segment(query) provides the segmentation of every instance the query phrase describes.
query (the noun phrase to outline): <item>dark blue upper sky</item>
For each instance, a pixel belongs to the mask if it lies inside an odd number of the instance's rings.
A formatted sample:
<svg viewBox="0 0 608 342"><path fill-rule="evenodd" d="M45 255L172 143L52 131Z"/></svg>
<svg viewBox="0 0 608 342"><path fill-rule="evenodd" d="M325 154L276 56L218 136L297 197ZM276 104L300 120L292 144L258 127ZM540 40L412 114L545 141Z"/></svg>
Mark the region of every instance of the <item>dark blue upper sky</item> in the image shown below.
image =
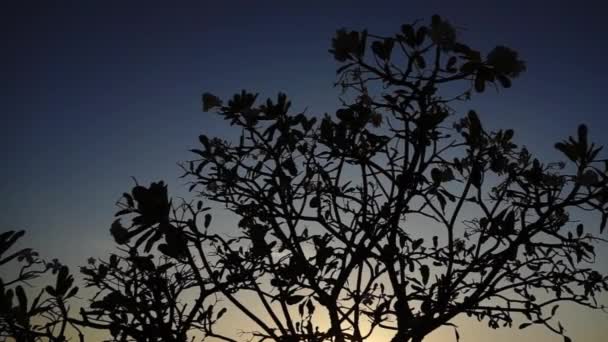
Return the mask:
<svg viewBox="0 0 608 342"><path fill-rule="evenodd" d="M470 102L491 126L515 128L519 139L549 158L558 156L551 151L554 142L572 132L580 121L591 125L591 135L604 144L608 141L602 130L608 128L604 107L608 69L605 20L600 1L323 1L199 1L195 2L113 1L23 1L16 5L2 2L1 109L0 146L3 159L0 171L0 226L8 228L23 228L54 257L75 258L96 252L79 238L84 237L108 241L107 228L112 219L114 201L132 185L131 175L144 182L162 178L179 188L177 162L186 158L200 132L223 135L224 126L200 111L200 95L204 90L223 95L245 88L273 97L280 90L291 95L296 109L308 108L310 113L321 113L336 108L338 90L333 88L335 63L327 52L332 34L340 26L391 34L404 23L439 13L461 28L464 41L485 50L502 43L517 49L528 64L528 72L515 82L514 88L496 94L491 91ZM73 244L73 248L64 248L65 243Z"/></svg>

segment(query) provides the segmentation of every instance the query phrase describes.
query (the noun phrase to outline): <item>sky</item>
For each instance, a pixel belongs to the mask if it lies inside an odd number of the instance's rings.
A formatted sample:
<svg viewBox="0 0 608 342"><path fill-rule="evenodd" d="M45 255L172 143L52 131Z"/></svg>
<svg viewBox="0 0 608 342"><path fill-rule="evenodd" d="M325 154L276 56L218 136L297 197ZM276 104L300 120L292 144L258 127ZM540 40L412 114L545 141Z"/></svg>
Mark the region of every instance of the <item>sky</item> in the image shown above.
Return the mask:
<svg viewBox="0 0 608 342"><path fill-rule="evenodd" d="M0 4L0 37L2 44L0 59L0 192L0 230L23 229L28 231L27 243L41 251L42 256L59 259L74 267L83 264L88 256L103 256L112 244L109 230L118 197L133 185L132 176L142 183L163 179L169 183L173 193L186 193L176 162L187 160L199 134L226 136L230 134L218 120L201 111L200 94L207 91L226 96L242 89L259 92L264 98L284 91L291 97L295 110L307 109L309 113L330 112L336 108L339 89L333 88L336 64L328 52L331 37L337 28L364 29L386 35L398 31L401 24L440 14L461 29L465 42L486 51L498 44L515 48L527 63L528 71L514 82L513 88L495 93L490 90L470 103L489 127L516 129L516 140L546 160L559 159L552 144L574 133L579 122L589 125L591 138L603 145L608 144L608 123L604 103L608 68L605 19L601 1L372 1L179 1L7 1ZM599 341L608 334L608 317L574 310L567 318L574 321L571 335L581 341ZM510 340L512 331L494 332L472 324L463 336L463 341ZM523 341L555 341L558 337L527 329L516 336Z"/></svg>

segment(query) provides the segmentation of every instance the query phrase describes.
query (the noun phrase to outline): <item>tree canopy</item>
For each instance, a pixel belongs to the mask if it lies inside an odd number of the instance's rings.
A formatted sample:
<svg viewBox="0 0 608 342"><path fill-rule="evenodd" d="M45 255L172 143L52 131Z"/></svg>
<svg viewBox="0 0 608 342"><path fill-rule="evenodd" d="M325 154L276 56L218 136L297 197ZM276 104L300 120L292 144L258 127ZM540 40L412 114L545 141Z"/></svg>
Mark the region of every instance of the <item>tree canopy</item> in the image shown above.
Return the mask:
<svg viewBox="0 0 608 342"><path fill-rule="evenodd" d="M110 231L121 251L80 268L87 286L96 292L78 314L68 313L66 302L78 292L66 267L41 262L28 251L3 256L20 234L11 231L1 236L0 265L19 257L30 267L36 263L57 271L57 284L42 291L29 309L27 297L19 283L32 277L22 271L17 279L0 282L1 327L19 341L34 341L44 337L60 340L68 327L106 330L114 341L185 341L192 337L226 340L340 342L368 340L378 330L392 331L394 341L419 342L439 327L454 326L452 320L461 314L487 323L491 328L540 325L570 341L562 324L555 318L561 302L572 302L594 309L604 308L596 297L608 288L608 277L594 268L595 253L608 219L608 161L599 157L600 147L592 143L583 124L573 136L555 145L564 160L544 162L514 142L513 129L488 130L475 110L460 114L456 109L490 88L505 89L527 68L516 51L501 45L484 54L462 42L456 29L446 20L436 15L428 22L405 25L393 36L381 36L362 31L337 30L329 51L338 63L336 86L342 88L341 107L332 116L293 112L286 94L260 102L257 94L244 90L227 100L207 92L202 95L203 111L212 111L228 122L240 136L233 141L201 134L192 159L181 164L194 199L170 199L165 183L138 184L121 198L117 218ZM211 220L211 204L224 207L238 217L236 235L227 234ZM255 329L245 333L218 328L218 322L230 316L236 310L253 322ZM35 326L29 319L42 314L49 323Z"/></svg>

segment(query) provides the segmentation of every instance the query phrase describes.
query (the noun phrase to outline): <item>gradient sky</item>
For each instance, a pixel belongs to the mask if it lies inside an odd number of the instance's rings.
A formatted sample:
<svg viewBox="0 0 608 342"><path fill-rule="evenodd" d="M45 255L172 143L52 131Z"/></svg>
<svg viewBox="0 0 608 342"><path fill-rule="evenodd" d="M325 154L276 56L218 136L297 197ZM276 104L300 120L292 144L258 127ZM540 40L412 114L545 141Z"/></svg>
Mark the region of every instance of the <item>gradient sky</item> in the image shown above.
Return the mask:
<svg viewBox="0 0 608 342"><path fill-rule="evenodd" d="M496 93L490 90L467 105L477 109L488 127L516 129L516 139L545 160L555 160L560 156L551 148L555 142L574 132L578 123L586 123L595 142L608 145L608 119L605 114L606 82L608 74L606 12L597 1L322 1L215 1L181 2L178 6L169 1L19 1L19 5L1 2L0 35L2 46L0 58L0 152L3 159L0 168L0 230L27 229L28 244L39 249L45 257L57 257L73 267L83 264L86 257L104 255L112 242L108 230L115 211L114 202L133 185L132 175L142 183L164 178L171 186L173 193L186 193L176 163L189 157L187 150L195 145L199 134L227 136L222 123L201 112L200 93L207 91L226 96L243 88L260 92L264 98L282 91L291 96L296 110L308 108L309 114L335 110L339 91L332 88L336 64L327 52L334 30L343 27L390 34L397 31L402 23L428 18L437 12L462 29L462 36L471 46L486 50L500 43L515 48L528 63L528 72L514 82L514 88ZM591 314L576 310L564 315L566 321L572 321L571 335L581 341L601 341L608 333L608 315ZM512 331L491 332L479 325L466 326L462 341L512 340ZM516 333L520 341L559 341L558 337L531 329ZM607 262L600 267L608 272Z"/></svg>

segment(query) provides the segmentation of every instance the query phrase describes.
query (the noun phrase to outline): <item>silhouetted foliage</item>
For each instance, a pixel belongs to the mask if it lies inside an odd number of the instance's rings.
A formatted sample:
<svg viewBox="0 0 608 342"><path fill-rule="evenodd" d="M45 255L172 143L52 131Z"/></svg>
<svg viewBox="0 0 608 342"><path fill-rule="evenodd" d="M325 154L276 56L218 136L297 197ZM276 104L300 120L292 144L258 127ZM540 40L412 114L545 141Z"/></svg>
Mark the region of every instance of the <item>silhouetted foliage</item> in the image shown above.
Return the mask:
<svg viewBox="0 0 608 342"><path fill-rule="evenodd" d="M109 331L113 341L187 341L191 335L234 341L241 339L288 341L363 341L379 329L394 331L393 341L421 341L436 328L450 326L457 315L467 315L496 328L537 324L565 337L563 325L554 319L560 302L572 302L591 308L603 308L596 300L598 293L608 290L608 278L593 268L595 249L608 218L608 162L597 157L601 148L590 142L586 126L580 126L577 135L555 145L569 162L544 163L513 142L513 129L489 131L474 110L460 117L452 106L492 87L507 89L526 66L514 50L500 45L485 55L461 42L455 29L444 19L434 15L429 24L403 25L397 34L386 37L340 29L332 41L331 53L339 63L337 85L343 89L342 106L335 114L321 117L290 112L291 104L284 93L259 104L258 95L244 90L226 101L208 92L202 95L203 111L215 111L241 133L236 142L200 135L195 159L182 164L192 192L198 198L190 202L170 198L163 182L136 186L122 198L117 216L130 221L125 227L120 219L112 224L111 233L122 252L82 267L87 286L97 291L88 308L82 309L76 324ZM224 206L239 218L236 235L223 233L221 227L212 227L211 217L202 200ZM218 329L217 322L231 314L225 310L236 310L256 325L245 337L238 328ZM599 223L597 228L586 228L582 221Z"/></svg>
<svg viewBox="0 0 608 342"><path fill-rule="evenodd" d="M4 274L7 269L16 269L16 275L12 278L0 277L0 339L13 338L18 342L49 341L65 341L66 329L71 325L77 332L81 331L69 321L68 315L69 307L66 302L70 298L75 296L78 291L78 287L73 286L73 279L67 267L60 264L55 260L51 262L46 262L40 259L37 253L28 248L24 248L16 251L9 251L24 234L24 232L8 231L0 234L0 266ZM50 273L56 276L55 283L29 293L27 285ZM16 262L20 265L9 265Z"/></svg>
<svg viewBox="0 0 608 342"><path fill-rule="evenodd" d="M154 182L149 188L136 186L130 194L124 194L123 208L117 215L132 215L132 226L127 229L117 221L112 225L111 232L118 244L128 246L123 255L112 254L108 261L92 261L80 270L86 277L87 286L98 289L89 309L80 311L86 322L98 328L108 329L115 341L186 341L190 330L199 330L210 336L214 335L212 325L221 315L221 311L213 312L214 296L219 291L210 276L201 270L195 258L199 260L204 248L214 236L200 232L194 223L199 215L209 210L200 206L194 207L185 203L174 209L168 199L166 185ZM150 253L155 243L160 254L155 257ZM207 227L210 217L205 213Z"/></svg>

